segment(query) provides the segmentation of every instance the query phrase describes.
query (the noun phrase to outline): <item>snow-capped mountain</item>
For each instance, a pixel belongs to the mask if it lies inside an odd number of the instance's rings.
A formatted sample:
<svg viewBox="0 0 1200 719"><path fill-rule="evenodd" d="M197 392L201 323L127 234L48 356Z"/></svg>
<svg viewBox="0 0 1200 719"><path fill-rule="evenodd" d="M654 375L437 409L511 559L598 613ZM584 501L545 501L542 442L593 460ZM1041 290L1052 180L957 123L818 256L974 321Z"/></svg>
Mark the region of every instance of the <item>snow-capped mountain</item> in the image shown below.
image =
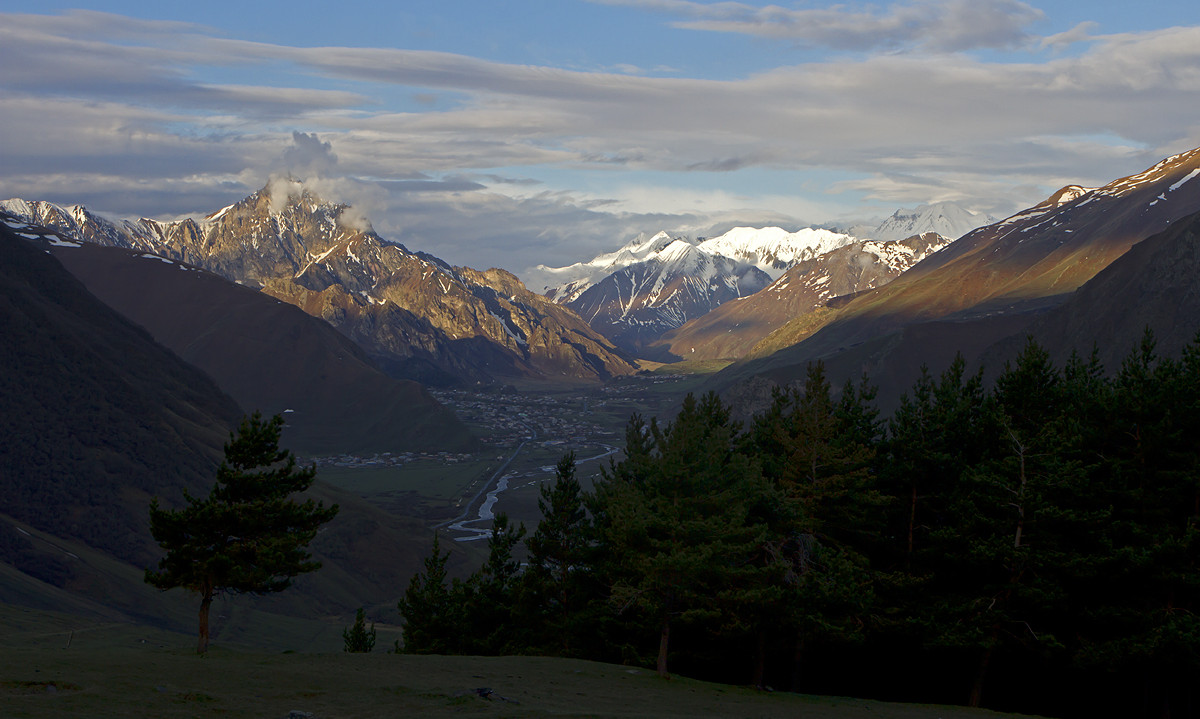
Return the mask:
<svg viewBox="0 0 1200 719"><path fill-rule="evenodd" d="M539 265L522 273L529 287L560 303L569 304L590 287L616 271L652 259L674 242L683 242L694 246L707 255L726 257L741 265L752 265L774 280L792 265L854 241L854 237L829 230L806 228L792 233L777 227L757 228L739 227L713 238L694 240L662 231L651 236L644 233L614 252L601 254L588 261L558 268Z"/></svg>
<svg viewBox="0 0 1200 719"><path fill-rule="evenodd" d="M710 254L728 257L737 261L753 265L768 275L774 280L779 278L787 269L802 261L811 259L856 241L851 235L823 229L805 228L791 233L777 227L759 228L738 227L731 230L720 236L702 241L698 246L700 250Z"/></svg>
<svg viewBox="0 0 1200 719"><path fill-rule="evenodd" d="M792 233L777 227L759 228L737 227L715 238L696 240L663 233L640 235L616 251L563 268L535 267L524 273L532 286L543 288L544 295L575 310L596 329L622 347L638 353L660 335L727 302L757 292L798 262L810 259L856 241L851 236L827 230L807 228Z"/></svg>
<svg viewBox="0 0 1200 719"><path fill-rule="evenodd" d="M286 301L330 322L373 354L382 366L395 374L425 381L483 380L510 375L606 377L636 370L613 346L569 310L527 290L516 277L501 270L478 271L452 267L437 258L386 241L357 222L342 221L348 206L324 202L297 182L279 181L201 220L162 222L148 220L111 222L77 206L69 209L42 202L4 201L0 208L29 223L55 228L65 236L91 242L136 249L198 266Z"/></svg>
<svg viewBox="0 0 1200 719"><path fill-rule="evenodd" d="M565 304L575 299L589 287L622 268L647 260L677 240L688 241L684 238L671 237L667 232L660 232L652 236L642 233L616 251L599 255L589 261L558 268L539 265L522 273L528 287L540 292L553 301Z"/></svg>
<svg viewBox="0 0 1200 719"><path fill-rule="evenodd" d="M894 241L929 232L934 232L944 237L955 239L979 227L996 222L998 218L973 210L953 201L945 201L921 205L912 209L898 209L889 217L877 225L857 225L850 228L847 232L857 237L868 238L880 241Z"/></svg>
<svg viewBox="0 0 1200 719"><path fill-rule="evenodd" d="M931 232L896 241L857 241L795 264L767 287L754 295L726 303L710 312L664 334L657 347L672 356L690 359L734 358L743 356L759 341L788 321L823 310L831 301L885 285L922 260L950 244L950 239Z"/></svg>
<svg viewBox="0 0 1200 719"><path fill-rule="evenodd" d="M685 240L677 239L645 260L628 265L609 274L577 295L566 305L579 313L592 327L614 341L617 345L640 353L647 343L658 338L663 332L681 325L690 318L702 315L730 300L751 295L770 283L770 276L752 264L740 263L725 256L710 254Z"/></svg>

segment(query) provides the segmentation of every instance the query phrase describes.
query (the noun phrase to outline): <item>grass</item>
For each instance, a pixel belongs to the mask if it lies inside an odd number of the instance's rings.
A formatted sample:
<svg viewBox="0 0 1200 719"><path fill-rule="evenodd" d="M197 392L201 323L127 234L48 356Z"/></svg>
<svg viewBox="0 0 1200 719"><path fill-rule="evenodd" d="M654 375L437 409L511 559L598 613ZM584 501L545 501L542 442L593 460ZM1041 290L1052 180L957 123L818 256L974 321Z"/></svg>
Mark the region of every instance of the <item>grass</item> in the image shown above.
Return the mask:
<svg viewBox="0 0 1200 719"><path fill-rule="evenodd" d="M892 704L864 700L771 693L677 678L665 682L651 671L585 661L534 657L454 657L372 654L270 654L214 648L204 658L178 646L164 647L155 642L132 644L113 635L111 647L92 642L70 648L6 648L0 655L0 701L5 718L36 717L151 716L168 718L218 715L233 717L286 717L292 711L306 712L318 719L412 716L545 717L803 717L810 719L979 719L1001 715L963 708ZM495 692L490 699L479 696L483 687Z"/></svg>

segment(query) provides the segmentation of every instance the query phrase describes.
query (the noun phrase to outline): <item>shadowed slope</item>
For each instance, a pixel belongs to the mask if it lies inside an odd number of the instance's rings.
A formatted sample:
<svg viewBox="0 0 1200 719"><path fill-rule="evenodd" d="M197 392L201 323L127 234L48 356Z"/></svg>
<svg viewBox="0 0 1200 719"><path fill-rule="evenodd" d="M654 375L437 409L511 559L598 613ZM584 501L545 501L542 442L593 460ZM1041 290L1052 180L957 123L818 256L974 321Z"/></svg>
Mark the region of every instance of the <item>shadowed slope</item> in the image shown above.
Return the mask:
<svg viewBox="0 0 1200 719"><path fill-rule="evenodd" d="M1118 371L1122 361L1138 344L1146 327L1154 331L1158 353L1163 356L1175 356L1200 330L1200 212L1176 222L1165 231L1139 243L1072 295L1065 303L1033 321L1021 335L1007 339L988 349L980 359L988 367L997 368L1020 352L1026 333L1038 341L1058 364L1064 363L1074 349L1086 359L1094 344L1100 361L1110 374Z"/></svg>
<svg viewBox="0 0 1200 719"><path fill-rule="evenodd" d="M147 561L152 555L146 511L150 496L182 487L199 488L209 484L229 429L242 416L239 408L210 378L158 344L143 330L98 300L53 258L0 224L0 366L0 505L0 512L53 534L78 539L131 562Z"/></svg>
<svg viewBox="0 0 1200 719"><path fill-rule="evenodd" d="M216 379L242 406L272 414L288 411L284 443L295 451L311 454L351 452L458 450L474 448L476 441L464 425L414 382L392 379L378 370L359 347L325 323L288 304L193 267L122 249L85 244L77 248L55 246L54 254L102 300L149 330L155 338Z"/></svg>
<svg viewBox="0 0 1200 719"><path fill-rule="evenodd" d="M1047 201L996 224L973 231L882 288L854 296L842 307L826 314L819 323L798 319L765 338L755 349L752 360L732 366L715 377L709 386L751 400L773 383L787 384L802 377L808 362L824 358L835 381L864 373L880 377L890 374L900 386L881 386L880 404L886 408L916 377L883 369L887 365L917 367L924 362L939 372L938 358L975 347L980 351L1009 335L1022 333L1039 315L1066 301L1070 294L1141 241L1200 208L1200 149L1165 159L1143 173L1120 179L1100 189L1065 188Z"/></svg>

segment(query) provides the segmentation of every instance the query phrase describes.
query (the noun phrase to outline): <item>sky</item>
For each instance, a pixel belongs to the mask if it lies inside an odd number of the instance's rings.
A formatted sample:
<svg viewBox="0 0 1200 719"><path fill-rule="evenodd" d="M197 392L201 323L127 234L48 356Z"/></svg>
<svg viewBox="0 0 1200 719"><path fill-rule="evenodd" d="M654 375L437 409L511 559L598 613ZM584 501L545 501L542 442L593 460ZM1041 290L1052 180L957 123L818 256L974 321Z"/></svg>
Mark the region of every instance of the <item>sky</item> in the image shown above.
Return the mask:
<svg viewBox="0 0 1200 719"><path fill-rule="evenodd" d="M537 264L563 266L618 247L643 231L712 236L735 226L847 225L883 219L898 209L947 200L1000 217L1037 203L1065 184L1098 186L1200 145L1200 8L1195 0L1156 3L992 0L900 0L892 3L651 0L463 0L375 2L73 2L0 0L0 196L78 204L110 216L167 219L208 214L265 186L272 177L296 176L327 200L354 204L382 237L462 265L522 271Z"/></svg>

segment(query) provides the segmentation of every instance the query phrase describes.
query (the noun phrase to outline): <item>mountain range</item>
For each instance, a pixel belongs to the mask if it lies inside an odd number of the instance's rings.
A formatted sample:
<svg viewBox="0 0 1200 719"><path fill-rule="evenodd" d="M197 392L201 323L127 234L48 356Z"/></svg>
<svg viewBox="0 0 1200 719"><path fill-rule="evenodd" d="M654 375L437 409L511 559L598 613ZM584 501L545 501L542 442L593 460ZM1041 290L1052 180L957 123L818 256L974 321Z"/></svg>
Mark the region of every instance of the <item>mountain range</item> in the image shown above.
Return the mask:
<svg viewBox="0 0 1200 719"><path fill-rule="evenodd" d="M756 344L785 323L801 318L819 318L832 307L859 293L885 285L925 258L949 245L951 240L934 232L926 232L898 241L855 241L794 265L761 292L726 303L663 334L656 344L668 357L694 359L739 358L749 353Z"/></svg>
<svg viewBox="0 0 1200 719"><path fill-rule="evenodd" d="M53 229L66 237L97 244L128 248L196 266L281 299L329 322L360 345L390 374L431 384L491 383L502 377L562 377L598 380L637 371L634 363L572 313L527 290L513 274L497 269L483 271L452 267L437 258L384 240L340 204L326 203L293 180L277 180L256 193L201 220L112 222L77 205L69 209L39 201L8 200L0 208L25 222Z"/></svg>
<svg viewBox="0 0 1200 719"><path fill-rule="evenodd" d="M1149 260L1145 250L1130 252L1139 243L1183 221L1173 232L1186 239L1192 214L1200 210L1200 153L1199 149L1169 157L1143 172L1116 180L1100 188L1064 187L1039 204L996 223L978 228L921 262L886 286L853 295L818 317L802 317L788 322L757 344L746 359L713 376L708 387L721 390L751 411L773 386L798 381L811 361L823 360L837 382L867 373L881 389L880 400L886 410L913 381L923 364L938 372L960 351L970 360L1004 356L994 345L1018 343L1029 330L1065 351L1090 352L1093 342L1106 339L1111 353L1126 354L1138 339L1128 334L1130 327L1141 324L1175 338L1196 331L1197 316L1169 310L1171 301L1159 302L1157 313L1142 313L1142 296L1171 297L1181 304L1191 291L1186 274L1169 272L1158 278L1138 267ZM1144 289L1103 293L1096 290L1104 269L1117 265L1106 277L1136 275L1146 280ZM1089 316L1126 317L1120 325L1128 332L1070 332L1062 328L1090 324L1078 318ZM1175 250L1182 253L1187 241L1179 239Z"/></svg>
<svg viewBox="0 0 1200 719"><path fill-rule="evenodd" d="M315 358L318 369L331 370L318 345L329 343L329 352L349 353L354 349L327 325L260 293L234 286L239 303L228 304L228 281L184 265L113 248L82 245L8 217L0 225L0 427L5 436L0 451L0 602L45 611L58 610L104 622L143 623L189 632L195 629L195 602L186 593L160 593L142 582L143 569L157 560L160 551L149 534L149 498L159 496L166 506L178 506L185 490L202 497L211 486L225 444L244 409L207 374L161 344L148 331L100 300L59 261L100 264L94 272L113 271L113 283L129 282L126 290L101 289L122 300L139 296L145 305L163 304L145 316L173 317L186 326L190 311L209 315L195 324L227 339L241 327L239 315L265 312L263 319L244 326L268 331L259 341L286 341L287 334L310 346L299 357L283 352L258 371L268 393L304 374L296 369ZM311 544L315 557L327 566L280 598L239 598L226 625L232 636L249 637L254 626L281 628L298 617L327 618L366 604L394 604L396 591L420 568L427 527L417 519L385 512L353 495L318 481L312 495L342 507L338 517ZM139 279L144 271L161 270L157 283L183 285L182 293L137 293L156 286ZM213 291L216 311L179 301L195 291ZM415 416L426 410L401 388L389 391ZM272 355L253 347L245 354L222 363L271 361ZM193 337L202 356L214 354L202 332ZM393 415L388 432L401 435L409 426ZM352 363L335 367L352 379L364 373ZM350 408L370 411L354 393ZM373 388L387 391L375 378Z"/></svg>
<svg viewBox="0 0 1200 719"><path fill-rule="evenodd" d="M900 210L877 226L857 226L850 232L808 227L792 233L777 227L759 228L737 227L715 238L695 240L663 233L639 236L619 249L570 266L555 268L539 265L522 274L548 297L573 309L596 330L627 351L647 359L669 362L685 359L737 358L786 320L810 312L833 298L882 285L934 250L992 218L948 201L907 211ZM769 285L771 301L763 301L761 291ZM725 312L709 315L722 306Z"/></svg>
<svg viewBox="0 0 1200 719"><path fill-rule="evenodd" d="M1060 363L1073 351L1096 352L1111 372L1149 326L1163 354L1174 353L1200 329L1200 154L1199 148L1098 188L1066 186L1043 202L953 240L933 232L870 241L831 231L740 230L696 242L660 232L554 276L551 297L535 294L505 270L452 267L433 256L386 242L340 205L325 203L295 182L270 186L202 220L113 222L78 208L12 199L0 207L0 430L0 601L85 611L112 621L148 620L188 628L195 607L156 594L141 583L141 570L157 553L145 526L150 496L170 502L209 486L228 431L246 409L286 412L290 446L314 452L475 446L470 433L420 386L397 375L441 382L489 382L508 377L600 380L637 371L629 353L596 329L602 327L627 345L665 357L739 357L737 362L706 381L745 417L761 407L775 387L802 381L809 362L823 361L834 384L868 374L886 413L925 367L936 374L958 353L992 375L1032 336ZM312 546L327 567L285 597L248 604L257 617L332 616L369 603L394 604L395 592L420 566L425 526L318 482L315 493L344 510ZM897 214L896 231L918 227Z"/></svg>

